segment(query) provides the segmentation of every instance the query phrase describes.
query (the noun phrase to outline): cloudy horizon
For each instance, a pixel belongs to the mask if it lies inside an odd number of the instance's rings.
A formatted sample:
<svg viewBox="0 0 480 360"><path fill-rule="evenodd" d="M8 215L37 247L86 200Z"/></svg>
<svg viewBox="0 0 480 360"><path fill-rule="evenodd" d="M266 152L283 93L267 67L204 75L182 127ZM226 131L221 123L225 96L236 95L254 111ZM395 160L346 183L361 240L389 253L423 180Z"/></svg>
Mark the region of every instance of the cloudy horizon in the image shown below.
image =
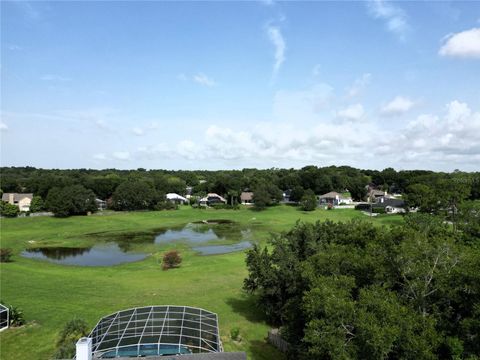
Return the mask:
<svg viewBox="0 0 480 360"><path fill-rule="evenodd" d="M2 2L1 109L1 166L32 166L46 168L186 169L299 168L308 165L346 165L364 169L413 169L478 171L480 162L480 87L476 79L480 79L480 3L467 2L415 3L378 1L334 3L326 2L291 3L259 2L233 3L118 3Z"/></svg>

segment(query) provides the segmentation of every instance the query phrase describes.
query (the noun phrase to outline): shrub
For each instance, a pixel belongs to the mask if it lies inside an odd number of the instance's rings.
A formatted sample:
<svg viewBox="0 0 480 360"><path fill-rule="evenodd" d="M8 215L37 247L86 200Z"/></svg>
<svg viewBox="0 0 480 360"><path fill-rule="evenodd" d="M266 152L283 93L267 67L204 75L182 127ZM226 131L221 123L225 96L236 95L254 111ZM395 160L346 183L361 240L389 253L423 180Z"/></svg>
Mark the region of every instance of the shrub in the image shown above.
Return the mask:
<svg viewBox="0 0 480 360"><path fill-rule="evenodd" d="M21 326L25 324L25 320L23 310L18 307L12 305L8 305L9 313L9 325L12 326Z"/></svg>
<svg viewBox="0 0 480 360"><path fill-rule="evenodd" d="M230 336L232 340L236 341L240 340L240 331L239 327L233 327L230 331Z"/></svg>
<svg viewBox="0 0 480 360"><path fill-rule="evenodd" d="M0 215L4 216L5 217L16 217L19 213L19 208L15 205L8 203L4 202L0 202Z"/></svg>
<svg viewBox="0 0 480 360"><path fill-rule="evenodd" d="M81 319L72 319L64 325L64 327L59 334L56 344L56 349L55 358L59 359L63 359L72 358L75 354L76 346L76 342L82 337L86 336L89 332L87 323Z"/></svg>
<svg viewBox="0 0 480 360"><path fill-rule="evenodd" d="M165 253L163 257L163 262L162 267L165 271L171 268L179 267L181 262L182 262L182 258L177 250L170 250Z"/></svg>
<svg viewBox="0 0 480 360"><path fill-rule="evenodd" d="M176 203L169 201L160 201L156 204L155 209L156 210L178 210L178 206Z"/></svg>
<svg viewBox="0 0 480 360"><path fill-rule="evenodd" d="M385 214L386 213L385 208L379 207L373 207L372 210L373 213L381 214Z"/></svg>
<svg viewBox="0 0 480 360"><path fill-rule="evenodd" d="M327 208L327 210L333 210L334 208L333 204L332 203L328 203Z"/></svg>
<svg viewBox="0 0 480 360"><path fill-rule="evenodd" d="M11 260L12 253L12 249L8 248L0 248L0 262L10 262Z"/></svg>

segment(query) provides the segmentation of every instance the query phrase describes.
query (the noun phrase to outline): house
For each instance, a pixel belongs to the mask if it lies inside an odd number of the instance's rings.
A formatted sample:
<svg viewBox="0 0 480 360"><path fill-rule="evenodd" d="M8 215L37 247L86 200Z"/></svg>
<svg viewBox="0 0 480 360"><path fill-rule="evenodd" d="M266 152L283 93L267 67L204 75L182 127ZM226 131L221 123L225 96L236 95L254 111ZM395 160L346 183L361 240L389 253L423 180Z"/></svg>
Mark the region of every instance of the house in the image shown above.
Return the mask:
<svg viewBox="0 0 480 360"><path fill-rule="evenodd" d="M221 196L215 193L208 193L207 196L204 197L199 200L199 204L202 206L209 206L213 204L222 203L226 204L227 202L227 200Z"/></svg>
<svg viewBox="0 0 480 360"><path fill-rule="evenodd" d="M343 203L347 204L351 204L353 200L349 197L344 197L339 193L333 191L328 193L324 194L319 197L320 204L331 204L335 206L339 205Z"/></svg>
<svg viewBox="0 0 480 360"><path fill-rule="evenodd" d="M240 196L241 203L244 205L249 205L253 204L253 192L242 192Z"/></svg>
<svg viewBox="0 0 480 360"><path fill-rule="evenodd" d="M105 210L107 207L107 202L98 198L96 198L95 201L96 205L98 210L101 211Z"/></svg>
<svg viewBox="0 0 480 360"><path fill-rule="evenodd" d="M406 212L405 208L405 204L404 200L400 199L386 198L380 198L378 202L372 205L372 209L379 208L384 208L386 213L392 214L397 213L404 213Z"/></svg>
<svg viewBox="0 0 480 360"><path fill-rule="evenodd" d="M188 203L188 199L178 194L174 193L167 193L166 195L166 199L171 202L178 204L184 204Z"/></svg>
<svg viewBox="0 0 480 360"><path fill-rule="evenodd" d="M10 204L18 206L19 210L22 211L26 212L30 211L30 207L32 199L33 199L33 194L31 193L4 193L2 196L2 201L7 202Z"/></svg>
<svg viewBox="0 0 480 360"><path fill-rule="evenodd" d="M290 202L290 198L292 190L290 189L286 189L288 190L283 191L282 197L283 196L282 202L284 203L288 203Z"/></svg>

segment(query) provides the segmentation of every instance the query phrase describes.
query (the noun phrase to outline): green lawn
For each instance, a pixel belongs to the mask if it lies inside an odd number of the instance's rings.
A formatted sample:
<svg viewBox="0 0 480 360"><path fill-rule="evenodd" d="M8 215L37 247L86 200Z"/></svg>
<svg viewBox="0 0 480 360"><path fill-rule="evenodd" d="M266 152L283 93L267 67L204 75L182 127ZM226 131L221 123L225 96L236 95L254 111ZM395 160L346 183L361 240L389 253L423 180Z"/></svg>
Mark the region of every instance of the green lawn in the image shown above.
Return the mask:
<svg viewBox="0 0 480 360"><path fill-rule="evenodd" d="M358 218L381 225L400 224L403 218L397 215L386 215L370 218L355 210L318 210L306 213L289 206L278 206L262 212L256 212L249 209L235 210L198 210L184 207L177 211L117 213L61 219L40 217L34 218L1 219L1 246L14 249L14 262L1 264L1 300L23 308L28 324L20 328L7 330L0 334L0 358L5 359L49 359L53 354L56 335L66 321L74 317L84 318L92 328L101 317L119 310L136 306L170 304L200 307L218 313L221 337L226 351L246 351L249 359L282 359L281 355L265 342L268 326L252 300L241 291L246 272L243 252L212 256L199 256L181 246L183 262L180 268L163 272L157 261L159 249L152 245L146 245L142 250L157 253L143 261L109 267L84 267L57 265L46 262L22 258L19 253L27 247L48 245L76 246L90 244L96 237L88 234L114 232L118 233L144 231L206 219L230 219L253 227L256 239L263 243L271 234L290 229L297 220L312 221L327 219L342 221ZM239 327L242 341L237 343L230 340L229 335L231 327Z"/></svg>

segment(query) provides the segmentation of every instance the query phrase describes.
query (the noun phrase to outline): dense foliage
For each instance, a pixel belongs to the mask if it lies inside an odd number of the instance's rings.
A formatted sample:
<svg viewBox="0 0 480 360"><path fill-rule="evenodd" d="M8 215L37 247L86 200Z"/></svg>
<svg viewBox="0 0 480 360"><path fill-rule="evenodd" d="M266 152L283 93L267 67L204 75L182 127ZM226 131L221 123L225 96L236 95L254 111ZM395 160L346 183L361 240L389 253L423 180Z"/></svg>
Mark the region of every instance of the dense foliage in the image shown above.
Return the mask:
<svg viewBox="0 0 480 360"><path fill-rule="evenodd" d="M290 231L272 239L269 247L261 248L257 246L247 252L248 277L243 288L256 295L258 303L272 323L282 326L283 337L291 344L290 357L298 359L447 359L480 356L480 241L476 232L478 227L473 228L471 237L467 239L462 232L455 232L439 218L425 214L406 215L406 225L392 228L379 228L367 222L353 221L348 223L318 222L314 224L299 223Z"/></svg>
<svg viewBox="0 0 480 360"><path fill-rule="evenodd" d="M89 331L87 323L81 319L72 319L64 325L64 327L59 334L56 344L56 348L55 359L70 359L74 357L76 348L76 342L82 337L88 335Z"/></svg>
<svg viewBox="0 0 480 360"><path fill-rule="evenodd" d="M313 191L309 189L304 194L301 199L300 204L302 210L307 211L312 211L316 209L317 205L317 199Z"/></svg>
<svg viewBox="0 0 480 360"><path fill-rule="evenodd" d="M139 179L128 179L128 180L120 184L116 189L112 197L112 208L116 210L134 210L153 209L159 198L157 193L152 183L148 181Z"/></svg>
<svg viewBox="0 0 480 360"><path fill-rule="evenodd" d="M0 215L6 217L16 217L19 213L20 212L18 206L5 202L1 201L0 204Z"/></svg>
<svg viewBox="0 0 480 360"><path fill-rule="evenodd" d="M97 208L95 201L95 195L92 190L87 189L81 185L74 185L61 188L52 188L48 193L45 204L46 208L50 211L54 213L55 216L60 217L66 217L72 215L83 215L89 212L95 212Z"/></svg>

